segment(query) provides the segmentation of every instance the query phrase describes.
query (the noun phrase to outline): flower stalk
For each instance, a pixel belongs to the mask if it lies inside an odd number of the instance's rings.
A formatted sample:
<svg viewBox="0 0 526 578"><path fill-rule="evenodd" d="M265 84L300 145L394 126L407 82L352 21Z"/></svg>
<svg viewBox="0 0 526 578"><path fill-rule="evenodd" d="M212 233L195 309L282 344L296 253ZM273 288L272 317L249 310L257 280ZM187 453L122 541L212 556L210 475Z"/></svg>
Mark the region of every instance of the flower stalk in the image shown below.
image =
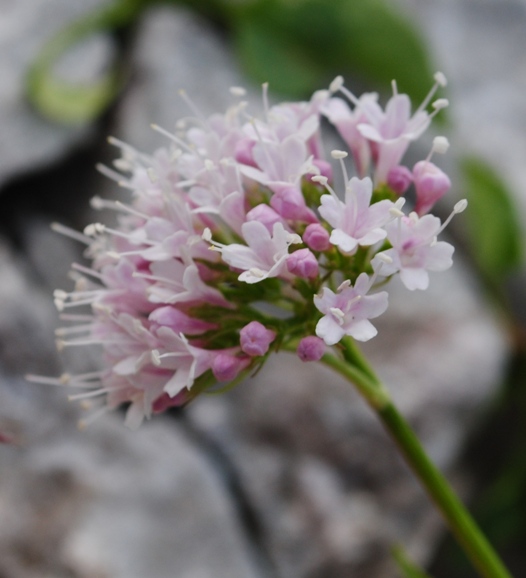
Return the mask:
<svg viewBox="0 0 526 578"><path fill-rule="evenodd" d="M344 339L343 360L332 354L326 354L321 361L354 384L367 403L375 412L417 478L442 515L449 528L468 557L481 576L485 578L512 578L510 574L497 554L446 479L432 462L411 427L395 406L386 388L376 376L355 344L349 339Z"/></svg>

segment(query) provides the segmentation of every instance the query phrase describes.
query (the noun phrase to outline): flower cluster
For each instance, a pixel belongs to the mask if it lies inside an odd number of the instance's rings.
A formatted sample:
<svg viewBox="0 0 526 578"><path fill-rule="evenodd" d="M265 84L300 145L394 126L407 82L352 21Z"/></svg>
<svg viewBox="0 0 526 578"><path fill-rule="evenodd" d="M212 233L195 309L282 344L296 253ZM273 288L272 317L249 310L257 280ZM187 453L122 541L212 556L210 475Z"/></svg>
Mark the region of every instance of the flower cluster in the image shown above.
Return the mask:
<svg viewBox="0 0 526 578"><path fill-rule="evenodd" d="M251 117L242 89L232 88L233 106L224 114L183 119L173 134L155 126L167 139L167 146L148 156L113 138L122 153L114 168L101 169L132 194L125 203L93 199L94 207L118 210L118 227L111 228L99 223L88 226L81 235L56 227L85 243L92 266L73 265L77 285L72 292L55 291L55 303L70 327L59 329L59 347L98 344L103 348L106 368L98 372L39 381L68 384L88 391L71 397L103 399L102 412L129 403L126 423L136 428L146 416L183 404L219 383L232 384L260 366L272 350L293 349L303 361L317 360L346 336L365 342L377 333L372 321L388 308L388 294L377 289L396 273L409 290L427 288L429 271L445 271L452 263L453 246L436 238L445 226L428 212L450 187L449 179L431 160L431 154L446 152L447 139L437 136L430 155L410 169L400 164L410 142L420 137L435 113L448 104L443 98L430 102L445 78L438 72L430 95L412 115L408 96L395 91L384 110L373 93L356 98L338 77L326 91L317 91L309 102L289 103L269 107L264 86L262 118ZM326 118L338 131L349 151L335 150L329 154L344 179L340 195L335 190L332 165L324 155L320 119ZM404 194L412 184L416 200L413 212L403 212ZM454 210L459 213L466 204L461 201ZM351 160L356 174L349 179Z"/></svg>

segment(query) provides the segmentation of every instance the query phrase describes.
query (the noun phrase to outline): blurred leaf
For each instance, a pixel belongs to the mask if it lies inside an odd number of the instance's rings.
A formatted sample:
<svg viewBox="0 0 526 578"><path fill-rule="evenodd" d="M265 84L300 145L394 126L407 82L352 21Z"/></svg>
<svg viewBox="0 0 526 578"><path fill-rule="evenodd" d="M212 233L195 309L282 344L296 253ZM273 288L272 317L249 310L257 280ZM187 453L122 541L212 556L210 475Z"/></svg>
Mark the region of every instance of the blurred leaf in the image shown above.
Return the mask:
<svg viewBox="0 0 526 578"><path fill-rule="evenodd" d="M403 578L431 578L431 577L410 560L404 550L401 546L397 546L392 549L392 555Z"/></svg>
<svg viewBox="0 0 526 578"><path fill-rule="evenodd" d="M373 82L378 87L386 87L396 77L401 90L408 93L414 100L421 100L432 84L432 72L424 43L412 25L385 0L365 0L358 2L343 0L258 0L254 2L231 5L230 9L239 55L248 72L260 81L269 81L273 89L296 97L305 96L331 81L334 76L347 73L361 77L369 84Z"/></svg>
<svg viewBox="0 0 526 578"><path fill-rule="evenodd" d="M26 80L28 99L46 117L65 124L81 124L94 119L113 101L123 83L123 74L117 63L113 63L113 67L98 79L89 84L82 83L74 84L56 78L53 72L53 68L58 59L72 46L90 35L103 31L111 31L132 21L140 12L148 0L117 0L108 6L87 15L62 30L44 46L28 72Z"/></svg>
<svg viewBox="0 0 526 578"><path fill-rule="evenodd" d="M466 185L465 190L469 205L466 215L468 226L469 239L474 256L479 266L492 282L500 285L502 281L502 276L510 273L522 262L522 234L512 198L506 186L496 172L483 161L476 158L467 158L462 161L462 169Z"/></svg>

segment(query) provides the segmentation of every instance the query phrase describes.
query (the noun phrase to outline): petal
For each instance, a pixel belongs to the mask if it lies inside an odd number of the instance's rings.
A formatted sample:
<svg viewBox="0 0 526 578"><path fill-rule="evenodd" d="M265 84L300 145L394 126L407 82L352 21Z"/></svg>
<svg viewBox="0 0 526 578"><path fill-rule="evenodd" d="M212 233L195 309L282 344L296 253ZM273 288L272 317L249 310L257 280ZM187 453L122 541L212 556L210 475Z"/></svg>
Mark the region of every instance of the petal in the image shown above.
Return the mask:
<svg viewBox="0 0 526 578"><path fill-rule="evenodd" d="M340 224L345 206L340 200L336 199L330 194L323 194L320 199L321 203L319 210L320 215L333 227L336 227Z"/></svg>
<svg viewBox="0 0 526 578"><path fill-rule="evenodd" d="M357 240L344 232L340 229L334 229L331 234L330 238L330 242L344 252L349 253L356 249L358 242Z"/></svg>
<svg viewBox="0 0 526 578"><path fill-rule="evenodd" d="M407 289L412 290L417 290L415 289L424 290L428 288L429 282L429 274L425 269L421 268L402 268L400 272L400 279Z"/></svg>
<svg viewBox="0 0 526 578"><path fill-rule="evenodd" d="M341 326L330 316L326 315L319 320L316 326L316 335L324 340L325 343L330 346L339 342L345 334L345 332Z"/></svg>
<svg viewBox="0 0 526 578"><path fill-rule="evenodd" d="M375 327L367 320L365 319L360 321L356 321L351 325L347 331L347 334L359 341L367 341L376 336L377 335L377 331Z"/></svg>

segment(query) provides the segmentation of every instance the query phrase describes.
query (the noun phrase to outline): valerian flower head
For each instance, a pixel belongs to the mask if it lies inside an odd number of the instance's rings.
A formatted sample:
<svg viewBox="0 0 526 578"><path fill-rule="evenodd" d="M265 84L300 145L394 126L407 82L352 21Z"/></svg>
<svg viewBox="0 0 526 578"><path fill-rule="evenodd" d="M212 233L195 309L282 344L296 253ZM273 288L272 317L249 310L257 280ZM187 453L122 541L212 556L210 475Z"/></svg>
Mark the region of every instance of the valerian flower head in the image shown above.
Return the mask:
<svg viewBox="0 0 526 578"><path fill-rule="evenodd" d="M449 187L447 176L430 161L431 153L447 150L447 140L438 136L428 158L416 164L412 172L401 163L409 143L420 136L445 101L434 101L431 114L426 110L437 87L446 81L437 73L435 88L412 115L409 98L396 90L384 110L373 93L355 97L337 77L328 90L316 92L309 102L269 106L265 85L262 116L252 114L239 89L232 90L233 104L225 113L180 122L176 135L154 126L166 139L166 146L148 156L115 139L110 140L122 153L113 168L101 167L101 171L132 194L117 202L93 198L93 208L113 209L119 216L114 229L96 222L80 234L58 224L54 229L85 244L91 266L73 264L74 289L55 291L55 303L66 326L57 330L58 348L96 346L103 351L103 367L91 372L57 378L30 376L31 380L77 389L71 399L80 399L96 409L85 423L101 413L127 404L126 424L133 428L152 415L187 403L221 383L233 385L260 368L274 350L294 351L304 361L322 361L328 354L339 355L338 343L342 340L367 341L378 332L371 322L388 308L388 294L378 286L397 273L408 289L425 289L429 282L429 271L443 271L451 265L453 246L437 239L446 224L427 212ZM333 151L325 158L320 118L323 114L335 125L349 149ZM403 195L413 183L416 191L416 212L403 213ZM335 168L343 177L343 191L333 184ZM357 176L348 176L352 159ZM466 203L459 203L453 212L460 212Z"/></svg>

